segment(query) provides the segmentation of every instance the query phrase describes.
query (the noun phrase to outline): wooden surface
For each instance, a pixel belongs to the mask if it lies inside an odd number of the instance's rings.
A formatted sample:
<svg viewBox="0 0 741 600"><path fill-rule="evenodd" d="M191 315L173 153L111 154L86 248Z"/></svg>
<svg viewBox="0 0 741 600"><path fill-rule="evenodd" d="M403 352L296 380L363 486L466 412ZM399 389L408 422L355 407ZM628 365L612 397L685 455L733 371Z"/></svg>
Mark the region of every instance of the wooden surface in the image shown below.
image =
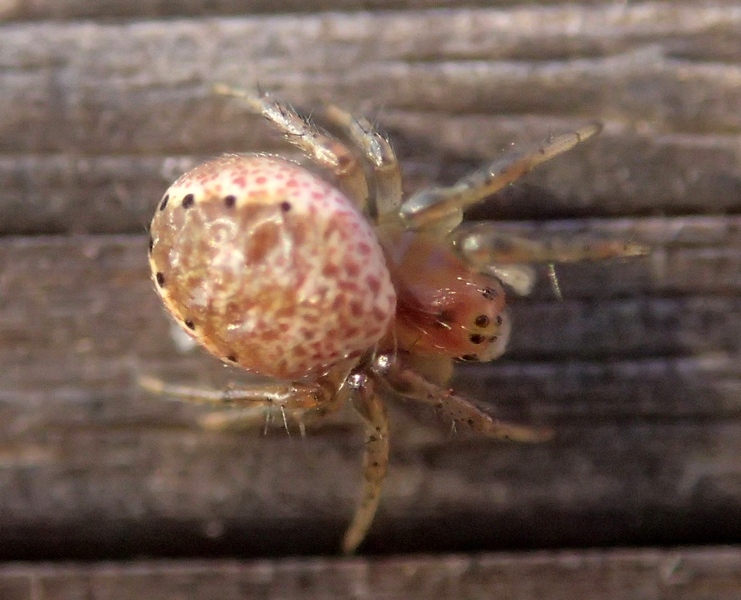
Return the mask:
<svg viewBox="0 0 741 600"><path fill-rule="evenodd" d="M158 600L212 600L240 600L245 598L323 600L364 600L371 597L389 600L447 600L504 598L511 600L594 598L658 600L737 599L741 585L741 557L733 549L720 547L701 550L572 552L491 555L340 560L319 558L299 560L241 562L233 561L178 561L111 563L96 565L8 565L0 568L0 596L4 600L141 599L143 589Z"/></svg>
<svg viewBox="0 0 741 600"><path fill-rule="evenodd" d="M560 269L564 301L558 303L544 280L530 298L512 300L515 328L510 353L492 365L461 367L456 385L504 416L556 427L556 440L535 447L496 443L449 430L438 418L404 405L392 407L392 462L380 512L364 550L369 553L490 551L594 546L736 544L741 538L741 216L741 10L734 2L616 3L499 2L494 9L472 1L455 10L429 10L444 2L410 1L403 10L359 12L356 7L385 8L389 3L343 3L346 12L318 12L325 3L255 5L258 15L240 14L239 3L147 2L0 2L0 217L0 560L275 557L275 562L125 564L96 567L6 566L0 572L0 598L127 598L125 589L158 590L145 573L154 568L166 599L195 579L207 581L199 598L231 597L208 589L240 590L254 580L284 580L290 592L265 590L264 597L287 597L312 577L360 585L368 576L389 580L387 597L413 598L402 573L433 573L409 579L430 597L487 597L476 585L502 585L501 598L562 598L578 579L585 599L611 574L604 598L731 598L738 587L738 549L699 551L698 588L655 583L672 552L472 557L295 563L278 557L335 553L352 510L360 479L361 430L349 411L302 439L281 432L207 433L196 429L194 409L145 396L133 382L139 372L219 386L240 377L205 356L179 347L147 278L145 226L168 182L200 158L226 151L281 151L283 142L232 102L210 95L211 84L262 85L304 108L326 99L374 117L387 131L401 157L407 189L450 181L512 145L522 148L597 118L606 124L600 138L543 167L471 217L507 219L502 227L566 231L597 230L650 243L657 249L649 259ZM32 594L29 581L52 586ZM316 598L354 597L311 591ZM530 583L545 561L542 583Z"/></svg>

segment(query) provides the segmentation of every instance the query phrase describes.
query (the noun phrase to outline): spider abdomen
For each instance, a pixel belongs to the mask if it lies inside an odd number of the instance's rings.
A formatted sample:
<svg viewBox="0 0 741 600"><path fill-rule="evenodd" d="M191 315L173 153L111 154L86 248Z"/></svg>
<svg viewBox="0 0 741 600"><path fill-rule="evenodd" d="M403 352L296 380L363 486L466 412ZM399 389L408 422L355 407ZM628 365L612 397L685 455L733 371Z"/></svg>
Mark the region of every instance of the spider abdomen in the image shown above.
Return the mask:
<svg viewBox="0 0 741 600"><path fill-rule="evenodd" d="M340 191L295 163L267 155L228 155L206 162L183 175L167 191L154 216L151 229L150 260L155 285L170 313L194 338L216 356L262 375L295 379L321 371L347 357L357 355L372 347L385 333L394 314L396 297L383 254L369 223Z"/></svg>

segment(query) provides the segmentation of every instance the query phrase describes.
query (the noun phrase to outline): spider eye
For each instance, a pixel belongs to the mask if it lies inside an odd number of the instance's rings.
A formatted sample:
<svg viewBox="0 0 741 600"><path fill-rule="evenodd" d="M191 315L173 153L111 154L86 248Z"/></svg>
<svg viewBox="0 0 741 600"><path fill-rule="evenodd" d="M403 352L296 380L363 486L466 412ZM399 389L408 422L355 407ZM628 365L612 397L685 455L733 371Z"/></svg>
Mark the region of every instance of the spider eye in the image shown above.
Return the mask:
<svg viewBox="0 0 741 600"><path fill-rule="evenodd" d="M459 360L470 362L488 362L497 358L503 354L506 348L511 332L511 322L506 312L496 317L495 322L499 325L495 335L483 335L479 333L472 333L467 336L470 343L481 347L476 353L467 353L458 357Z"/></svg>
<svg viewBox="0 0 741 600"><path fill-rule="evenodd" d="M496 299L499 295L499 291L496 287L492 286L488 286L480 290L481 295L488 300L492 300Z"/></svg>
<svg viewBox="0 0 741 600"><path fill-rule="evenodd" d="M490 343L483 352L479 355L479 359L483 362L488 362L501 356L505 351L508 344L511 333L511 319L506 311L496 318L500 324L496 335L490 338Z"/></svg>

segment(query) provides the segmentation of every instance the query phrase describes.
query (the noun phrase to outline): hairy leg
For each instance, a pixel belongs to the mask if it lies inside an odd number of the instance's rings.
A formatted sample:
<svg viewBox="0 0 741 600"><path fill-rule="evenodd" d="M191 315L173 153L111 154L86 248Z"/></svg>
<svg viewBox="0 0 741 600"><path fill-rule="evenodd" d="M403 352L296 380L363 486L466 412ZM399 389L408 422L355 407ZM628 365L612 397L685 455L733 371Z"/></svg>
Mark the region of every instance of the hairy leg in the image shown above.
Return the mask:
<svg viewBox="0 0 741 600"><path fill-rule="evenodd" d="M491 274L504 284L511 288L518 296L526 296L531 293L537 279L537 275L535 269L530 265L522 264L505 265L488 264L477 267L479 270Z"/></svg>
<svg viewBox="0 0 741 600"><path fill-rule="evenodd" d="M441 387L430 382L410 368L397 364L392 364L385 373L387 379L394 390L404 397L431 405L440 410L443 415L451 419L454 426L465 426L477 432L491 437L522 442L543 442L553 437L552 429L530 427L507 422L495 418L469 400L461 396L454 394L452 390Z"/></svg>
<svg viewBox="0 0 741 600"><path fill-rule="evenodd" d="M387 468L389 449L389 434L387 414L383 402L375 392L373 380L364 374L353 374L350 379L353 406L364 420L366 432L363 475L364 479L360 502L356 510L352 521L345 534L342 545L343 552L352 553L365 537L376 513Z"/></svg>
<svg viewBox="0 0 741 600"><path fill-rule="evenodd" d="M368 196L368 186L362 166L354 155L345 145L335 138L322 132L309 120L302 117L289 106L278 101L268 94L257 94L223 85L216 85L213 89L218 94L241 99L250 111L264 116L285 135L286 140L301 150L318 165L334 173L343 190L349 195L361 210L366 208Z"/></svg>
<svg viewBox="0 0 741 600"><path fill-rule="evenodd" d="M464 259L475 268L479 268L494 264L499 266L528 263L541 263L545 264L603 260L613 258L645 256L651 251L649 246L635 242L611 239L588 232L574 232L566 234L555 234L538 230L529 235L516 235L500 230L495 222L479 222L470 224L463 224L450 236L454 246Z"/></svg>
<svg viewBox="0 0 741 600"><path fill-rule="evenodd" d="M601 125L595 123L556 137L535 150L524 153L515 153L501 157L486 167L463 178L452 186L427 189L416 193L404 202L400 210L401 218L409 229L422 229L446 233L452 230L461 222L463 210L519 179L537 166L567 151L597 134L602 129Z"/></svg>
<svg viewBox="0 0 741 600"><path fill-rule="evenodd" d="M321 385L315 384L290 383L262 384L219 390L206 389L182 385L172 384L151 376L140 376L138 382L141 387L153 393L166 396L193 403L209 405L216 408L257 407L283 407L289 410L306 410L315 408L327 400L327 391Z"/></svg>
<svg viewBox="0 0 741 600"><path fill-rule="evenodd" d="M451 243L461 257L473 268L481 272L490 273L509 285L520 295L528 295L535 281L532 263L539 263L548 265L548 275L557 298L561 299L561 292L555 268L556 264L646 256L651 252L650 246L636 242L612 239L589 232L558 234L541 231L535 231L527 235L517 235L501 230L495 222L481 222L461 225L449 235Z"/></svg>
<svg viewBox="0 0 741 600"><path fill-rule="evenodd" d="M373 172L373 193L375 208L379 223L389 218L397 219L402 197L401 174L397 158L390 143L366 118L354 116L350 113L334 105L326 105L323 111L325 118L344 131L348 138L360 151Z"/></svg>
<svg viewBox="0 0 741 600"><path fill-rule="evenodd" d="M199 425L209 431L222 431L233 430L238 431L253 430L262 426L264 435L272 428L283 428L290 437L292 424L297 425L303 438L305 434L305 417L306 411L299 409L287 409L283 407L269 407L262 406L251 408L238 408L210 411L198 418Z"/></svg>

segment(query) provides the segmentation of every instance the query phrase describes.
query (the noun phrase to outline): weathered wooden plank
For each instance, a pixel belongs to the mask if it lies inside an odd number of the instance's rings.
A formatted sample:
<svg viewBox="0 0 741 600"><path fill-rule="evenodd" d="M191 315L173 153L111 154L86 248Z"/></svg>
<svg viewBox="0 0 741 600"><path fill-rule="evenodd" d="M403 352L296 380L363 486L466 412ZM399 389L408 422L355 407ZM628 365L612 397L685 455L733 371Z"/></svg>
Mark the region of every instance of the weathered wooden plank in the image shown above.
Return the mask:
<svg viewBox="0 0 741 600"><path fill-rule="evenodd" d="M655 265L650 259L562 268L562 287L567 299L558 303L544 282L534 299L521 299L510 302L517 327L512 343L511 358L626 358L704 354L708 352L737 350L741 334L737 308L739 277L723 279L739 263L739 249L733 246L716 248L679 246L662 250L667 255ZM77 238L8 238L0 244L1 286L3 295L0 349L19 358L38 351L58 353L58 360L67 360L66 351L72 347L91 359L101 356L123 356L130 352L173 356L174 346L167 334L167 321L149 282L145 237L81 236ZM724 234L712 228L707 235L718 245ZM682 233L671 220L659 221L667 230ZM734 233L735 229L728 221L716 222ZM628 298L633 289L642 295ZM692 239L689 227L686 239Z"/></svg>
<svg viewBox="0 0 741 600"><path fill-rule="evenodd" d="M4 26L2 40L4 103L3 118L3 150L95 149L192 151L192 144L240 139L229 124L220 124L218 107L195 107L213 82L245 83L279 90L298 103L321 97L357 107L358 99L371 99L376 106L456 113L587 115L637 122L666 130L731 132L738 130L736 64L703 54L704 41L722 34L736 41L741 15L736 9L665 5L616 6L612 3L593 7L570 5L520 8L311 15L175 21L116 24L50 23ZM34 123L29 132L22 125Z"/></svg>
<svg viewBox="0 0 741 600"><path fill-rule="evenodd" d="M737 219L726 220L706 218L627 220L620 222L592 222L589 228L658 243L657 258L589 265L563 266L559 271L566 300L558 303L544 280L531 299L514 299L511 303L516 326L510 357L516 359L614 358L619 359L698 355L710 352L735 352L741 335L737 306L739 288L738 267L741 260ZM149 282L145 236L81 236L74 238L6 238L0 245L2 305L0 350L22 361L37 352L52 353L55 364L67 364L69 348L92 360L133 353L174 358L175 347L167 331L168 323ZM58 372L46 361L45 377L66 377L66 366ZM575 223L560 223L562 232L572 231ZM559 232L557 222L542 228ZM521 224L519 230L527 230L529 224Z"/></svg>
<svg viewBox="0 0 741 600"><path fill-rule="evenodd" d="M741 203L741 169L738 70L734 48L741 46L741 14L735 7L655 4L608 5L567 5L351 14L289 15L165 22L12 24L0 27L0 184L0 233L137 232L148 220L149 207L176 175L198 158L226 151L273 151L284 147L268 127L208 90L215 81L251 85L257 81L307 109L320 98L376 115L400 152L409 190L452 180L509 147L541 142L553 131L569 130L592 118L607 122L602 137L537 171L527 182L550 192L529 194L530 203L502 202L502 216L512 218L737 212Z"/></svg>
<svg viewBox="0 0 741 600"><path fill-rule="evenodd" d="M524 419L533 418L543 422L588 424L606 420L623 421L644 420L653 422L665 419L737 419L741 405L741 380L738 375L739 357L733 354L718 352L699 356L655 358L632 360L566 360L558 362L541 362L505 360L478 368L468 366L459 368L456 388L475 398L487 399L500 414L511 415Z"/></svg>
<svg viewBox="0 0 741 600"><path fill-rule="evenodd" d="M448 555L433 557L382 558L345 560L323 559L246 562L226 561L173 561L54 565L48 564L12 564L0 568L0 587L4 600L68 600L114 598L118 600L133 600L145 597L161 600L240 600L246 597L271 599L300 597L307 600L383 598L387 600L457 600L461 598L505 598L513 600L586 600L590 599L623 600L639 597L646 600L680 600L705 597L717 600L737 599L740 584L741 560L736 547L669 550L643 549L492 554L473 556Z"/></svg>
<svg viewBox="0 0 741 600"><path fill-rule="evenodd" d="M140 421L107 428L88 424L20 433L4 438L2 490L3 532L2 558L46 559L211 554L253 556L334 553L353 508L360 479L361 434L345 429L328 429L301 440L283 435L207 434ZM740 530L738 453L741 449L741 430L737 423L628 421L572 427L560 424L556 440L537 446L507 445L461 436L455 438L405 422L394 413L392 460L381 509L365 549L384 552L466 550L594 545L721 543L739 539Z"/></svg>
<svg viewBox="0 0 741 600"><path fill-rule="evenodd" d="M376 106L452 113L537 114L609 118L645 123L658 130L734 132L738 131L736 65L696 56L691 60L673 56L652 18L664 19L664 27L691 45L684 22L676 23L676 14L696 25L698 9L651 14L625 13L599 7L585 10L571 6L552 16L549 26L537 25L538 9L511 14L493 10L270 17L169 22L166 26L147 22L116 25L50 23L6 26L2 35L3 76L3 151L23 150L105 152L191 151L196 144L208 151L222 149L224 144L242 144L254 134L234 131L233 123L225 122L223 104L203 102L211 83L220 81L252 85L257 81L299 103L318 98L329 99L358 108L358 98L370 98ZM609 44L578 59L563 59L580 53L569 45L572 39ZM725 24L735 36L736 21L706 18L705 27L714 34ZM564 38L563 30L566 26L578 27L575 38ZM526 58L534 47L545 47L544 56ZM552 50L544 41L556 38Z"/></svg>
<svg viewBox="0 0 741 600"><path fill-rule="evenodd" d="M54 19L99 19L122 18L154 19L164 17L188 16L193 17L229 15L251 15L265 13L319 12L324 10L341 11L397 9L401 8L418 10L434 8L450 9L450 3L442 0L410 0L395 3L390 0L308 0L301 2L294 0L271 1L267 0L222 0L214 1L174 0L164 3L158 0L135 0L124 4L110 0L99 0L92 2L81 0L14 0L3 5L0 10L0 18L4 20ZM529 3L520 0L498 0L486 2L479 0L463 0L455 3L455 8L496 7L508 8ZM717 0L714 4L717 13L727 6L735 6L734 0ZM581 5L610 4L600 0L584 0ZM559 0L541 0L538 5L560 5ZM649 10L666 9L658 2L655 9L650 2L646 4ZM693 7L692 3L686 2L679 10ZM692 25L691 21L685 20L688 26Z"/></svg>
<svg viewBox="0 0 741 600"><path fill-rule="evenodd" d="M667 259L668 280L652 279L650 262L642 276L653 296L626 298L628 287L588 284L576 298L560 303L541 297L515 304L516 331L509 360L463 370L457 386L488 402L498 414L556 426L558 437L538 447L499 444L462 434L453 436L430 415L405 404L393 409L393 461L381 511L368 547L382 551L556 546L580 544L726 542L741 534L740 425L738 283L706 280L710 294L696 294L697 272L725 272L726 260L707 268L702 252L738 249L738 226L732 219L659 219L642 231L668 243L667 254L699 252L697 262ZM0 557L46 558L207 553L272 554L332 552L351 513L359 479L361 433L353 416L346 413L304 440L281 433L206 433L195 428L196 409L146 396L132 381L142 371L221 387L236 375L204 356L180 354L147 277L145 236L80 236L73 238L4 238L0 243L0 501L3 527ZM640 220L603 223L605 229L642 232ZM712 295L727 285L725 296Z"/></svg>
<svg viewBox="0 0 741 600"><path fill-rule="evenodd" d="M2 557L45 558L188 554L196 552L244 555L333 552L351 512L359 480L360 435L346 430L326 430L299 441L277 433L270 436L207 434L138 422L105 430L89 425L17 435L4 441L2 494L3 524ZM395 417L394 451L382 508L367 547L385 552L587 545L662 544L725 542L739 538L741 518L738 499L740 432L738 424L621 422L573 427L560 425L557 440L540 446L504 445L466 437L454 438L407 424Z"/></svg>
<svg viewBox="0 0 741 600"><path fill-rule="evenodd" d="M400 152L409 188L449 181L513 144L520 147L595 118L606 122L604 135L544 168L473 216L538 219L572 217L559 222L502 223L501 228L602 231L657 245L651 259L559 268L565 301L558 304L544 281L530 298L512 303L516 326L510 354L492 365L462 368L455 387L479 397L499 414L556 426L556 440L536 447L498 444L421 423L438 419L405 403L393 408L393 456L387 491L367 549L384 552L630 544L724 543L741 537L741 494L739 409L741 228L737 216L635 218L639 215L739 212L739 56L741 52L741 13L734 4L648 3L525 4L450 10L411 10L142 21L154 15L203 14L199 3L79 4L42 2L7 5L17 18L140 17L138 21L12 23L0 28L0 233L140 233L165 185L197 158L229 150L275 150L284 147L265 125L247 117L236 104L210 94L211 83L261 84L303 107L325 98L367 113L382 122ZM334 553L356 498L362 437L349 410L302 441L282 433L205 433L194 426L198 410L142 394L133 381L143 371L220 387L238 377L211 359L179 350L148 282L144 235L1 240L0 252L0 558L40 558ZM71 594L93 594L97 581L75 576ZM561 573L544 570L550 581L524 591L543 598L552 587ZM237 4L225 0L208 10L232 12ZM632 218L577 220L573 217L625 215ZM19 591L0 576L0 592Z"/></svg>
<svg viewBox="0 0 741 600"><path fill-rule="evenodd" d="M302 2L297 0L209 0L177 0L164 3L158 0L136 0L124 3L108 0L98 0L94 2L83 0L15 0L0 7L0 19L10 20L63 19L96 18L100 19L115 18L149 18L188 16L193 17L271 13L300 13L326 11L383 10L405 8L410 9L449 8L450 3L442 0L412 0L401 3L389 0L306 0ZM521 0L497 0L493 2L483 2L479 0L465 0L456 3L456 7L469 7L498 5L505 6L521 4ZM603 0L585 0L583 4L599 3ZM545 0L542 4L557 3L557 0Z"/></svg>
<svg viewBox="0 0 741 600"><path fill-rule="evenodd" d="M171 182L194 162L163 157L80 156L57 154L52 156L36 155L6 155L0 158L0 234L77 233L141 233L148 224L155 202Z"/></svg>
<svg viewBox="0 0 741 600"><path fill-rule="evenodd" d="M607 131L586 146L543 166L526 178L526 183L499 195L493 208L473 214L507 219L669 214L730 213L741 210L741 145L737 136L637 134L615 124L608 124ZM31 154L6 154L0 157L0 234L37 233L134 233L142 231L163 191L182 172L209 155L88 156L64 153L47 155ZM386 111L382 116L403 156L402 163L407 191L451 181L498 155L514 139L521 148L548 138L550 128L563 132L584 123L584 119L468 117ZM264 139L231 147L224 145L221 150L272 151L286 150L274 140ZM245 123L235 126L241 131L254 122L244 115ZM266 136L270 133L264 123L255 124Z"/></svg>

